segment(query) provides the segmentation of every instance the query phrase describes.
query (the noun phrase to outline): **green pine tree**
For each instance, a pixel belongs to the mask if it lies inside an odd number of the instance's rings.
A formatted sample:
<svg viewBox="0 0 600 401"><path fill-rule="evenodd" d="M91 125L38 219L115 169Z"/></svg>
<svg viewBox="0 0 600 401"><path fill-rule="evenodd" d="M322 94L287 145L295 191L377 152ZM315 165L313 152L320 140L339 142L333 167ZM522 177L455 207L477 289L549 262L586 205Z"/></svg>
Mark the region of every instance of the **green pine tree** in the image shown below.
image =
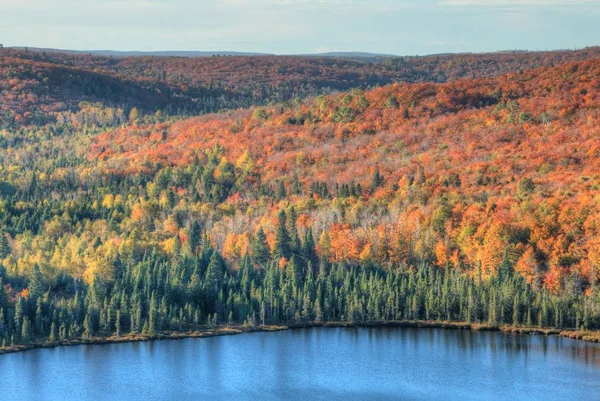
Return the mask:
<svg viewBox="0 0 600 401"><path fill-rule="evenodd" d="M287 229L286 222L286 216L285 211L281 210L278 217L278 225L276 233L275 245L274 250L274 257L278 259L282 258L289 259L291 256L291 239Z"/></svg>

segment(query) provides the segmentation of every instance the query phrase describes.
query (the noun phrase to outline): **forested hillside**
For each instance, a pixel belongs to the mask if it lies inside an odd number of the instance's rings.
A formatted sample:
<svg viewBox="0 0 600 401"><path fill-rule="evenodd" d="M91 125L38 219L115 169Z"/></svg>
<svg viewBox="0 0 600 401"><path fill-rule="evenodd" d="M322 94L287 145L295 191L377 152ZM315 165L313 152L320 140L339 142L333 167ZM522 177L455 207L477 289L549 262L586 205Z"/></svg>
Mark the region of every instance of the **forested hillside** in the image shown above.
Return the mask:
<svg viewBox="0 0 600 401"><path fill-rule="evenodd" d="M365 89L397 82L443 82L464 78L492 77L502 74L600 57L600 48L595 47L576 51L532 52L442 55L437 56L357 59L321 57L281 56L230 56L197 58L169 57L111 57L6 49L0 49L0 127L13 128L24 125L36 125L59 121L66 114L80 112L89 103L99 102L127 118L133 108L146 114L175 115L195 114L263 105L356 88ZM122 123L124 118L111 116L100 121L105 125Z"/></svg>
<svg viewBox="0 0 600 401"><path fill-rule="evenodd" d="M294 206L304 214L305 225L344 239L329 253L332 261L350 260L356 263L426 261L445 267L482 270L484 276L495 276L503 258L510 258L525 279L561 293L567 275L576 275L579 289L589 289L596 279L597 258L597 202L599 156L598 123L600 62L592 61L481 80L459 81L447 84L394 85L366 92L354 91L333 97L321 97L297 106L278 106L148 126L133 126L104 133L93 140L90 156L104 172L152 177L177 174L195 164L206 166L214 158L212 176L218 178L222 169L229 170L231 183L212 191L183 182L178 186L183 198L208 196L211 202L235 215L223 228L221 246L233 237L246 234L247 227L235 227L237 211L241 209L252 228L258 227L265 213L273 218L280 207ZM264 202L265 196L271 198L272 210L255 208L255 202ZM248 182L239 182L242 172Z"/></svg>
<svg viewBox="0 0 600 401"><path fill-rule="evenodd" d="M340 89L365 81L364 69L377 71L391 80L448 82L401 83L265 104L269 97L251 100L256 107L182 119L136 107L128 111L106 100L56 112L44 124L11 126L0 131L0 341L4 346L86 337L196 330L228 323L384 322L406 320L458 321L589 330L600 328L599 288L600 256L600 61L591 58L595 50L560 53L449 56L365 64L349 61L282 58L128 59L30 54L32 66L86 70L93 60L98 75L122 80L145 92L123 88L133 106L140 93L157 93L152 71L169 67L168 78L178 70L191 71L189 88L206 83L198 68L172 66L208 63L227 79L218 86L234 92L245 85L307 82L305 69L293 75L274 71L292 59L305 66L318 62L325 77L330 68L343 84L315 86ZM411 71L427 69L429 76L410 78L400 65L414 61ZM363 71L354 80L340 80L344 64ZM65 88L49 77L48 87ZM240 69L253 71L246 82ZM56 67L69 57L73 65Z"/></svg>

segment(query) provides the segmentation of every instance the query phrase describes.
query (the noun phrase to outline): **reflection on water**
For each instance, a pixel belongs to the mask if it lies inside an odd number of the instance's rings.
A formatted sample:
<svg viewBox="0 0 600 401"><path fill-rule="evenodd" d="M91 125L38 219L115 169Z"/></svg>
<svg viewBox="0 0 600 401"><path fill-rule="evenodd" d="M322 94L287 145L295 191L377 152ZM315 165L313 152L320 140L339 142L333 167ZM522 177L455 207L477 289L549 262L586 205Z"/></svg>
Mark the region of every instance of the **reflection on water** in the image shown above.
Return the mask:
<svg viewBox="0 0 600 401"><path fill-rule="evenodd" d="M231 400L393 400L531 400L600 399L600 346L558 337L512 335L494 332L478 332L454 330L399 328L297 329L273 333L258 333L202 339L55 348L0 356L0 386L3 394L16 394L20 400Z"/></svg>

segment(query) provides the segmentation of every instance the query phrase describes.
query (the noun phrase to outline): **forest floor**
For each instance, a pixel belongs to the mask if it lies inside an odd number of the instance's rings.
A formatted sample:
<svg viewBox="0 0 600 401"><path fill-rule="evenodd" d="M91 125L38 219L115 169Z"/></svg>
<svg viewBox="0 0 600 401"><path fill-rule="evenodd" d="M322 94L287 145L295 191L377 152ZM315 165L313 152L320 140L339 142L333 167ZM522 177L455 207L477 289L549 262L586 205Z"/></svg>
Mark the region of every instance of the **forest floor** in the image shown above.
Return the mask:
<svg viewBox="0 0 600 401"><path fill-rule="evenodd" d="M34 341L30 344L22 344L4 347L0 347L0 355L10 353L20 352L40 348L51 348L59 346L92 345L147 341L168 339L173 340L191 338L202 338L229 335L234 335L252 332L270 332L301 328L326 327L341 327L345 328L368 327L403 327L452 329L482 331L495 331L523 335L555 335L590 342L600 343L600 331L582 331L506 325L496 325L479 323L432 321L390 321L388 322L362 322L358 323L350 322L300 323L285 325L261 325L253 327L242 325L226 325L215 328L203 328L197 331L181 332L162 332L154 335L144 334L130 334L119 336L80 338L62 340L53 342L45 341Z"/></svg>

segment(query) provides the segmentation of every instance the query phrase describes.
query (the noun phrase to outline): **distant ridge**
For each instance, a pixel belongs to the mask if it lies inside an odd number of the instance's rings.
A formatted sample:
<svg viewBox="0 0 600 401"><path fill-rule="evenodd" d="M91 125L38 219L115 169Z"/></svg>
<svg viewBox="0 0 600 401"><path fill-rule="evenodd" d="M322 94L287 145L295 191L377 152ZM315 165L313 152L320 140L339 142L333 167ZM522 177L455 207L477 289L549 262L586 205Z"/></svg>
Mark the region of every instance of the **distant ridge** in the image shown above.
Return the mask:
<svg viewBox="0 0 600 401"><path fill-rule="evenodd" d="M392 57L399 57L401 56L390 54L383 54L364 52L324 52L326 53L307 54L303 54L303 56L324 57L332 57L353 58L369 58Z"/></svg>
<svg viewBox="0 0 600 401"><path fill-rule="evenodd" d="M147 51L126 51L104 50L71 50L47 48L21 47L11 47L12 49L25 50L36 52L61 53L70 54L90 55L118 57L138 57L143 56L166 57L182 57L195 58L202 57L225 56L252 56L271 55L267 53L240 52L230 51Z"/></svg>
<svg viewBox="0 0 600 401"><path fill-rule="evenodd" d="M59 53L75 55L90 55L110 57L172 57L201 58L219 56L290 56L305 57L338 58L352 59L357 61L369 59L400 58L421 58L432 57L475 56L513 54L538 54L562 52L563 53L569 53L587 50L597 50L599 46L590 46L579 49L539 50L504 50L478 53L474 52L440 53L417 55L401 55L380 53L360 52L333 52L311 53L285 54L233 51L180 51L176 50L160 51L128 51L106 50L74 50L47 48L16 46L11 47L5 47L6 49L25 50L33 52Z"/></svg>
<svg viewBox="0 0 600 401"><path fill-rule="evenodd" d="M138 57L143 56L166 57L185 57L192 58L221 56L270 56L275 55L270 53L227 51L179 51L175 50L169 51L127 51L105 50L72 50L62 49L16 46L9 48L19 50L24 50L36 52L59 53L81 55L90 55L120 57ZM321 57L356 58L400 57L398 55L363 52L327 52L323 53L290 54L292 56Z"/></svg>

